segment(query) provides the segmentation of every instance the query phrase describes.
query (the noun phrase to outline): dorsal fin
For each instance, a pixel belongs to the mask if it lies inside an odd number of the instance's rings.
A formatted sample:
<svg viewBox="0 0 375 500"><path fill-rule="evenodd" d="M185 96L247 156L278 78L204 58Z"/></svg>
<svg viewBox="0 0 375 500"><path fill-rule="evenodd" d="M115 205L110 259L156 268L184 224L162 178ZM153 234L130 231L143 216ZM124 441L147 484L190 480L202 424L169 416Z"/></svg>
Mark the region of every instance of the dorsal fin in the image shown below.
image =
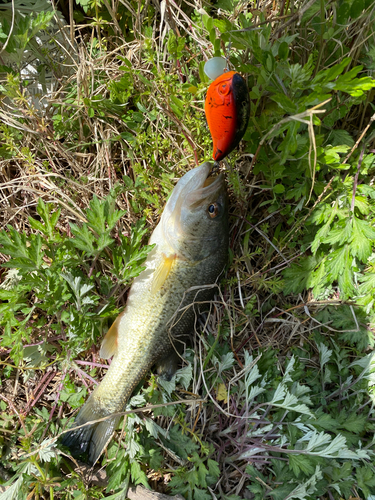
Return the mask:
<svg viewBox="0 0 375 500"><path fill-rule="evenodd" d="M116 354L117 350L118 340L118 327L121 319L125 311L120 313L107 332L102 342L99 354L101 358L105 359L109 359L111 357Z"/></svg>
<svg viewBox="0 0 375 500"><path fill-rule="evenodd" d="M178 256L175 254L167 256L163 253L162 255L162 259L158 267L155 269L151 286L151 293L153 294L159 291L162 287L167 279L173 265Z"/></svg>

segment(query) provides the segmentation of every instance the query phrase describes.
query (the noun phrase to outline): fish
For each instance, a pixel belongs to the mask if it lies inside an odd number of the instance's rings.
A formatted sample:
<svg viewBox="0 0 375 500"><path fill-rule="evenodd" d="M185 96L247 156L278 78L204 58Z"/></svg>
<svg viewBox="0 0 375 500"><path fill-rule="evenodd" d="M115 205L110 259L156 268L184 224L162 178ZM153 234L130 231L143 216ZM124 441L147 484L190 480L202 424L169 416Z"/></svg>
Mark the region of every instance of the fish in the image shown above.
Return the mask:
<svg viewBox="0 0 375 500"><path fill-rule="evenodd" d="M74 427L86 425L77 429L68 430L63 436L62 444L70 449L72 456L88 453L88 462L94 465L110 441L121 417L113 414L124 411L129 397L151 368L156 365L159 374L170 380L178 366L178 349L193 331L195 319L194 303L211 300L215 290L215 285L227 262L229 244L228 201L223 174L212 175L212 163L206 162L184 174L175 186L149 242L153 246L144 264L145 268L133 281L124 311L117 317L102 341L100 356L105 359L113 358L106 375L92 393L76 417ZM95 421L108 417L101 422Z"/></svg>
<svg viewBox="0 0 375 500"><path fill-rule="evenodd" d="M245 80L239 73L232 71L223 74L214 80L208 88L205 104L205 112L209 129L213 140L213 152L212 156L215 161L219 161L226 157L240 142L246 131L250 114L250 105L249 94Z"/></svg>

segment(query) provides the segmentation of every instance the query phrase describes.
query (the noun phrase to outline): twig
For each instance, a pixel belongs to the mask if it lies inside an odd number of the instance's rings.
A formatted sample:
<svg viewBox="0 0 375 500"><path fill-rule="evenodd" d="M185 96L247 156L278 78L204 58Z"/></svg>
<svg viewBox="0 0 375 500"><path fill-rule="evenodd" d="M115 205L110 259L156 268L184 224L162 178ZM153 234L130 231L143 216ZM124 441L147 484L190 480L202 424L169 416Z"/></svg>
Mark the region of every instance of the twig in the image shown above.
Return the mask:
<svg viewBox="0 0 375 500"><path fill-rule="evenodd" d="M88 379L96 385L100 384L92 377L82 370L78 368L76 368L77 373Z"/></svg>
<svg viewBox="0 0 375 500"><path fill-rule="evenodd" d="M303 15L316 1L317 0L310 0L310 1L305 4L305 5L301 7L301 9L296 12L287 22L276 30L273 36L275 39L279 32L280 32L292 24L298 19L299 19L298 24L299 24Z"/></svg>
<svg viewBox="0 0 375 500"><path fill-rule="evenodd" d="M94 367L97 367L107 369L109 368L109 365L106 365L94 362L84 361L78 360L74 360L74 363L82 365L86 365Z"/></svg>
<svg viewBox="0 0 375 500"><path fill-rule="evenodd" d="M360 142L375 119L375 112L371 117L368 124L367 125L356 142L347 156L343 162L344 165L348 160L354 151L358 146Z"/></svg>
<svg viewBox="0 0 375 500"><path fill-rule="evenodd" d="M8 44L12 34L14 28L15 14L15 9L14 0L12 0L12 18L10 30L6 41L0 51L0 56L2 53L6 48Z"/></svg>
<svg viewBox="0 0 375 500"><path fill-rule="evenodd" d="M1 398L11 407L14 412L18 417L20 421L22 427L24 431L25 436L27 436L28 435L27 430L24 423L23 418L17 410L14 405L10 400L0 393L0 398Z"/></svg>
<svg viewBox="0 0 375 500"><path fill-rule="evenodd" d="M66 375L68 368L65 368L64 372L62 374L61 380L57 389L57 393L55 398L55 402L50 412L49 419L47 425L46 425L42 436L41 441L43 441L48 429L50 423L52 419L54 412L56 408L63 388Z"/></svg>
<svg viewBox="0 0 375 500"><path fill-rule="evenodd" d="M46 372L43 376L36 390L36 392L35 396L29 403L23 413L25 417L28 414L34 405L37 403L44 393L45 390L56 374L56 370L55 372L54 370L50 372Z"/></svg>

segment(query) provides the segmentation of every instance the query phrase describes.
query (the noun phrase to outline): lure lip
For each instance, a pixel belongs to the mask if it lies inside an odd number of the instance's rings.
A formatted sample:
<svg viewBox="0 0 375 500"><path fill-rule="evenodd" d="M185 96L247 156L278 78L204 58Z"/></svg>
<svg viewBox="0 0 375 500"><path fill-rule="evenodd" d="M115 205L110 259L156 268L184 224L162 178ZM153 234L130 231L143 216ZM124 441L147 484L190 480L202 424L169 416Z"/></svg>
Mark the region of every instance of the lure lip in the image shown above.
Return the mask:
<svg viewBox="0 0 375 500"><path fill-rule="evenodd" d="M212 80L214 80L220 76L225 72L226 72L227 64L227 60L220 56L221 57L214 57L210 59L205 63L204 68L204 73Z"/></svg>

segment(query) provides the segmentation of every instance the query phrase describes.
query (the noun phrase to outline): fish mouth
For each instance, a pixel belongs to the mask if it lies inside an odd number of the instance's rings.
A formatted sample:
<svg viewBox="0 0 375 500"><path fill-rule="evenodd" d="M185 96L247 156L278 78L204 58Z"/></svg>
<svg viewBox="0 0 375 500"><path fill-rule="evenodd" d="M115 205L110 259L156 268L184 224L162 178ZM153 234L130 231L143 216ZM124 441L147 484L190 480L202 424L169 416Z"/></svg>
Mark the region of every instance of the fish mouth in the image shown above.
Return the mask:
<svg viewBox="0 0 375 500"><path fill-rule="evenodd" d="M165 238L171 248L174 248L177 240L185 235L186 228L184 222L189 217L189 213L194 213L199 210L205 209L206 206L219 200L225 202L226 194L223 174L215 175L212 162L206 162L201 165L191 170L180 179L166 205L162 219L162 230Z"/></svg>
<svg viewBox="0 0 375 500"><path fill-rule="evenodd" d="M200 207L216 200L222 190L223 192L225 188L224 181L224 177L222 173L216 174L212 174L211 169L208 173L206 178L203 182L202 186L197 188L186 196L185 202L188 209L193 210L199 209Z"/></svg>
<svg viewBox="0 0 375 500"><path fill-rule="evenodd" d="M212 162L206 162L201 165L191 170L181 178L175 187L170 198L167 203L165 208L166 218L170 218L170 222L177 219L182 209L193 210L206 203L209 198L214 198L221 189L225 190L223 174L215 175L215 170Z"/></svg>

